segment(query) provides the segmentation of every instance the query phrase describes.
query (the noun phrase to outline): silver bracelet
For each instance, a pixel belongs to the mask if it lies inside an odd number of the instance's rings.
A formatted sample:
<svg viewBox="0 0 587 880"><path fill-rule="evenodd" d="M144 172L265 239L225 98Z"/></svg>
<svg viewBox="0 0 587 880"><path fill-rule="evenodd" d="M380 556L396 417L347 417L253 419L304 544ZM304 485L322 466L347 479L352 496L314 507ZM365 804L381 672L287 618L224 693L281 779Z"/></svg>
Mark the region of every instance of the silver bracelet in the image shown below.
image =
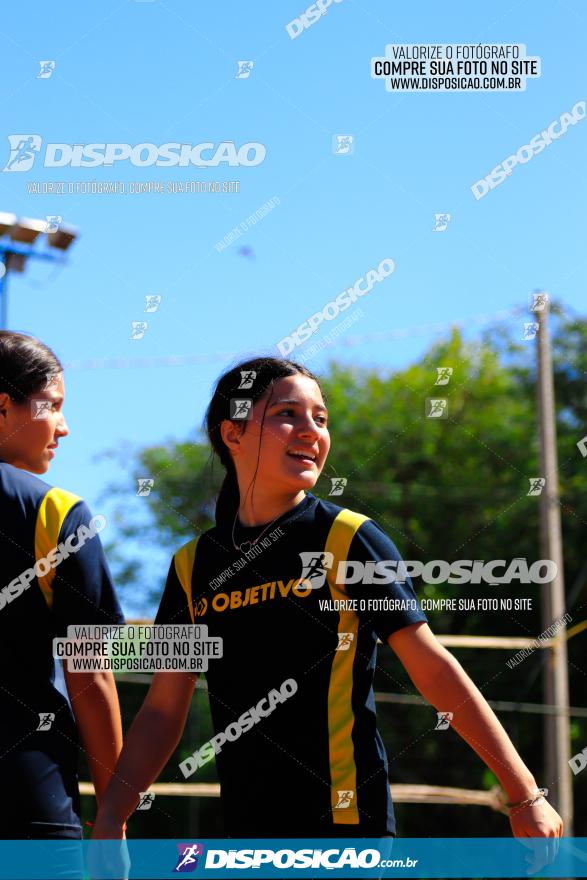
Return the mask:
<svg viewBox="0 0 587 880"><path fill-rule="evenodd" d="M547 797L548 793L548 788L537 788L534 796L531 797L516 803L506 803L505 806L510 809L515 809L533 805L542 799Z"/></svg>

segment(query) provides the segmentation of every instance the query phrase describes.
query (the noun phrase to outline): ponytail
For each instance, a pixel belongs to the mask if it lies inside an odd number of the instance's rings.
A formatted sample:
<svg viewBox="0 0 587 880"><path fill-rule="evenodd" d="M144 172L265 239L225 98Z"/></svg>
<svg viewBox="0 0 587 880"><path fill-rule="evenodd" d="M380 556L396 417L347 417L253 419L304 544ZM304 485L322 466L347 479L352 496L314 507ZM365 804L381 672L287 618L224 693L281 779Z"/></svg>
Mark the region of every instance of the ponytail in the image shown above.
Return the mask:
<svg viewBox="0 0 587 880"><path fill-rule="evenodd" d="M239 487L233 463L228 466L216 503L215 516L216 524L218 525L225 522L234 521L240 504L240 498Z"/></svg>

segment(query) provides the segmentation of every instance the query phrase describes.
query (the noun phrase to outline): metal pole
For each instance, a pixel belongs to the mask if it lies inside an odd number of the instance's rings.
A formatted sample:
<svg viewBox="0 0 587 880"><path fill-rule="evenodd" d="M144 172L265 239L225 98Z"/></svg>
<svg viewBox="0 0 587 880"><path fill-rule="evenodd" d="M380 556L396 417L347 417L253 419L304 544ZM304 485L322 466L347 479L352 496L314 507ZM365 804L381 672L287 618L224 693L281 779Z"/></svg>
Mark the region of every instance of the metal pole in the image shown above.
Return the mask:
<svg viewBox="0 0 587 880"><path fill-rule="evenodd" d="M537 397L540 444L540 474L546 481L540 497L540 541L542 558L553 560L558 568L554 581L543 585L542 602L542 620L544 630L565 614L564 576L560 509L558 489L558 469L556 435L556 418L549 325L549 303L547 298L543 310L536 311L538 325L537 340ZM570 756L570 737L567 645L564 636L545 652L544 687L546 704L556 705L556 713L544 717L546 779L544 783L549 789L552 799L563 819L565 827L565 836L572 836L573 804L569 762Z"/></svg>

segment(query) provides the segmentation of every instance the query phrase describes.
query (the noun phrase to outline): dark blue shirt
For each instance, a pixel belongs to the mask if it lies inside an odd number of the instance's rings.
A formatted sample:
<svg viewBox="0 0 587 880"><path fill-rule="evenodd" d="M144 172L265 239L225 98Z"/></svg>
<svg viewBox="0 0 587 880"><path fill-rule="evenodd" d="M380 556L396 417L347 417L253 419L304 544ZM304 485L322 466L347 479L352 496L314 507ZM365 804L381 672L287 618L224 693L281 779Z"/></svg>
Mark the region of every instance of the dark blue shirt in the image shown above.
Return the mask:
<svg viewBox="0 0 587 880"><path fill-rule="evenodd" d="M94 533L92 514L82 498L50 486L31 474L0 461L0 552L2 577L0 584L0 783L3 791L12 793L0 799L0 834L11 837L10 827L35 829L39 836L75 836L79 834L79 796L77 788L77 731L62 678L53 660L52 641L55 636L67 636L67 625L124 623L124 618L118 603L98 532Z"/></svg>
<svg viewBox="0 0 587 880"><path fill-rule="evenodd" d="M271 525L246 528L237 523L234 536L239 544L262 536L246 555L234 549L231 535L232 523L211 529L182 548L173 559L156 621L207 624L209 635L223 638L223 658L210 660L206 675L215 734L228 734L216 756L227 833L232 836L295 835L318 836L344 826L349 836L395 832L385 750L377 729L373 682L378 637L382 642L399 629L426 620L409 579L403 583L388 575L386 583L368 583L368 564L400 558L394 543L374 521L307 493L303 501ZM355 584L339 582L339 562L355 561ZM196 781L200 759L196 757L190 781ZM303 580L318 560L314 580ZM204 743L193 743L196 752Z"/></svg>

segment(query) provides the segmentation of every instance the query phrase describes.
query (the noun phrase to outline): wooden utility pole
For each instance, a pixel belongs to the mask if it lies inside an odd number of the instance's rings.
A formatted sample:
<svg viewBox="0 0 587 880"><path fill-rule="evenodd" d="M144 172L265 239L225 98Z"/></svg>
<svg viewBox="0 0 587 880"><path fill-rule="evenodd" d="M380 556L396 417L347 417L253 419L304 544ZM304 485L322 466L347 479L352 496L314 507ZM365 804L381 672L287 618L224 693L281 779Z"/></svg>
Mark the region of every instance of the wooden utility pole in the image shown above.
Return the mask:
<svg viewBox="0 0 587 880"><path fill-rule="evenodd" d="M540 496L540 545L542 558L554 561L557 567L557 574L553 581L543 585L542 602L542 620L544 631L565 614L564 576L560 508L558 488L558 467L556 433L556 418L549 325L549 298L545 295L544 307L534 312L538 324L537 339L537 396L540 445L540 474L546 481ZM555 712L544 716L546 778L538 783L549 788L552 801L563 819L565 836L572 836L573 804L569 762L570 756L570 736L567 646L564 628L561 634L545 652L544 682L545 702L556 707Z"/></svg>

